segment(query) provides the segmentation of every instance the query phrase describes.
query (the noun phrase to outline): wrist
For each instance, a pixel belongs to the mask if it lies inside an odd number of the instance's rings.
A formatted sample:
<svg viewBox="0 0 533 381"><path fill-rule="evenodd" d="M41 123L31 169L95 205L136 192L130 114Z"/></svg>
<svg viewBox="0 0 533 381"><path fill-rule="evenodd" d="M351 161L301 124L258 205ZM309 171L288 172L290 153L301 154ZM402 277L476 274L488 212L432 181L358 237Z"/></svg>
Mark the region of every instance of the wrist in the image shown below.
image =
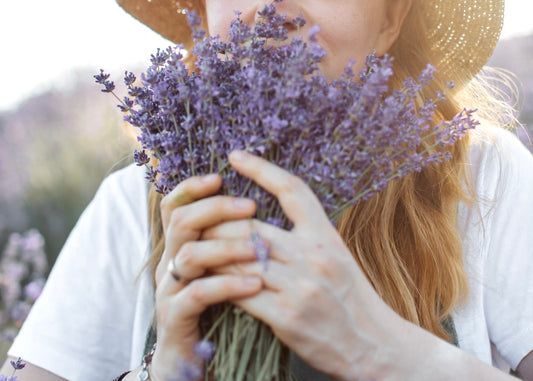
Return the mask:
<svg viewBox="0 0 533 381"><path fill-rule="evenodd" d="M363 282L356 287L365 295L360 298L354 298L360 302L352 305L348 308L352 313L348 328L344 330L343 345L340 352L341 361L336 368L339 372L333 375L337 379L344 381L351 381L355 379L368 380L392 380L394 374L404 374L399 372L405 351L410 349L404 346L403 334L410 323L394 312L374 291L369 284ZM413 379L407 377L397 379Z"/></svg>
<svg viewBox="0 0 533 381"><path fill-rule="evenodd" d="M411 322L402 319L403 327L397 331L386 354L382 353L378 361L373 363L373 368L368 379L388 380L392 381L401 380L423 380L430 379L436 381L446 381L451 379L481 381L488 380L499 381L510 381L515 378L484 362L455 346L441 339Z"/></svg>
<svg viewBox="0 0 533 381"><path fill-rule="evenodd" d="M171 379L187 380L196 381L202 379L203 369L199 361L192 356L187 356L187 357L180 355L174 350L169 350L158 347L154 352L152 360L147 369L148 373L150 377L146 381L165 381ZM142 381L145 381L142 377L138 379Z"/></svg>

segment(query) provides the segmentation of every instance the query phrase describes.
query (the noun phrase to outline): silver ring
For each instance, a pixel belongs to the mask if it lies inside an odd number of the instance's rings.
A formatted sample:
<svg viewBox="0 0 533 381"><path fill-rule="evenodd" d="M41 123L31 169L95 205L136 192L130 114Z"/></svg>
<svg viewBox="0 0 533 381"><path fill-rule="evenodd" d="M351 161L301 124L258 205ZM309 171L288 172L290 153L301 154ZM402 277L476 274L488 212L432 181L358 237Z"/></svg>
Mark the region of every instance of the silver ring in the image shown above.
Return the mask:
<svg viewBox="0 0 533 381"><path fill-rule="evenodd" d="M175 258L171 258L173 259L168 263L167 269L170 273L173 278L176 282L181 282L183 281L183 277L178 274L175 262Z"/></svg>

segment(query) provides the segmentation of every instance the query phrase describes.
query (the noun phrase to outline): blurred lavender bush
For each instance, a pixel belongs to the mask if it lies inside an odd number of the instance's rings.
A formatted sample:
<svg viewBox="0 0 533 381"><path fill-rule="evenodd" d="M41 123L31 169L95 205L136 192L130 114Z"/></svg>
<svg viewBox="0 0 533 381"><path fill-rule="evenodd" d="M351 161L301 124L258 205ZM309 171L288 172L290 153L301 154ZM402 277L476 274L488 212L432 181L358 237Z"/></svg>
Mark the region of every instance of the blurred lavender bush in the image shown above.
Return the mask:
<svg viewBox="0 0 533 381"><path fill-rule="evenodd" d="M30 308L42 291L49 266L44 249L44 238L37 230L33 229L21 234L15 233L11 234L3 251L0 263L0 301L2 308L0 315L0 324L3 334L2 339L12 340L13 336L5 329L18 328L27 316Z"/></svg>
<svg viewBox="0 0 533 381"><path fill-rule="evenodd" d="M48 260L44 250L45 239L37 230L33 229L22 234L14 233L9 236L7 243L3 250L0 264L0 355L4 356L8 348L28 314L33 304L40 295L44 286L49 267Z"/></svg>
<svg viewBox="0 0 533 381"><path fill-rule="evenodd" d="M0 182L0 248L5 246L10 233L36 228L44 235L49 263L53 262L79 215L92 197L101 180L112 171L132 162L131 151L136 142L129 135L120 113L112 100L95 95L97 86L90 81L93 68L72 73L63 81L69 84L49 90L25 101L13 110L0 113L0 172L2 176Z"/></svg>

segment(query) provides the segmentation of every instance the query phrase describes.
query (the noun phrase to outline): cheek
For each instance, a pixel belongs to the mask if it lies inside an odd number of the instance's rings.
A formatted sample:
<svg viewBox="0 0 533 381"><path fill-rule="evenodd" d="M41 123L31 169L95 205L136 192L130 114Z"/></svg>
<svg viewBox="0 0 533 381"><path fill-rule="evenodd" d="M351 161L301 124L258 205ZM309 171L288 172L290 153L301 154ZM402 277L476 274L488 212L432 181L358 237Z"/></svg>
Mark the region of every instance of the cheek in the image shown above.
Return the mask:
<svg viewBox="0 0 533 381"><path fill-rule="evenodd" d="M216 35L220 35L222 39L225 39L227 35L227 31L231 22L236 18L235 11L238 10L244 11L246 4L250 0L227 0L223 1L219 0L206 0L206 10L208 30L209 35L215 36Z"/></svg>
<svg viewBox="0 0 533 381"><path fill-rule="evenodd" d="M328 53L322 68L327 77L331 79L338 77L342 74L349 61L355 59L356 62L352 69L357 73L364 67L366 56L371 53L377 46L379 32L374 24L367 19L355 16L353 17L339 20L335 23L331 23L329 28L323 28L324 33L320 42L325 48Z"/></svg>

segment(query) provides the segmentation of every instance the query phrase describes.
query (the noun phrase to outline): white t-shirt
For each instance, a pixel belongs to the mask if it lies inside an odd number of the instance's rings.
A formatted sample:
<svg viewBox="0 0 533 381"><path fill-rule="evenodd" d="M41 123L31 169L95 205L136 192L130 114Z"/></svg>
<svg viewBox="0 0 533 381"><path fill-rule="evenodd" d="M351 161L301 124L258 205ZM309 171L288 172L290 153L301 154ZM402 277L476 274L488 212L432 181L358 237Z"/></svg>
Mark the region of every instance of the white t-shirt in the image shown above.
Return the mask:
<svg viewBox="0 0 533 381"><path fill-rule="evenodd" d="M69 380L82 381L112 379L126 370L136 368L140 363L153 312L153 287L149 269L137 277L148 256L147 186L144 177L144 169L132 165L106 178L76 225L58 259L41 296L36 303L9 352ZM464 205L459 206L459 227L463 237L464 255L470 286L468 302L452 314L459 340L459 346L488 364L503 367L502 358L513 368L533 349L533 209L533 157L512 134L504 130L485 128L476 133L479 139L471 146L470 159L474 186L480 199L479 207L470 210Z"/></svg>

